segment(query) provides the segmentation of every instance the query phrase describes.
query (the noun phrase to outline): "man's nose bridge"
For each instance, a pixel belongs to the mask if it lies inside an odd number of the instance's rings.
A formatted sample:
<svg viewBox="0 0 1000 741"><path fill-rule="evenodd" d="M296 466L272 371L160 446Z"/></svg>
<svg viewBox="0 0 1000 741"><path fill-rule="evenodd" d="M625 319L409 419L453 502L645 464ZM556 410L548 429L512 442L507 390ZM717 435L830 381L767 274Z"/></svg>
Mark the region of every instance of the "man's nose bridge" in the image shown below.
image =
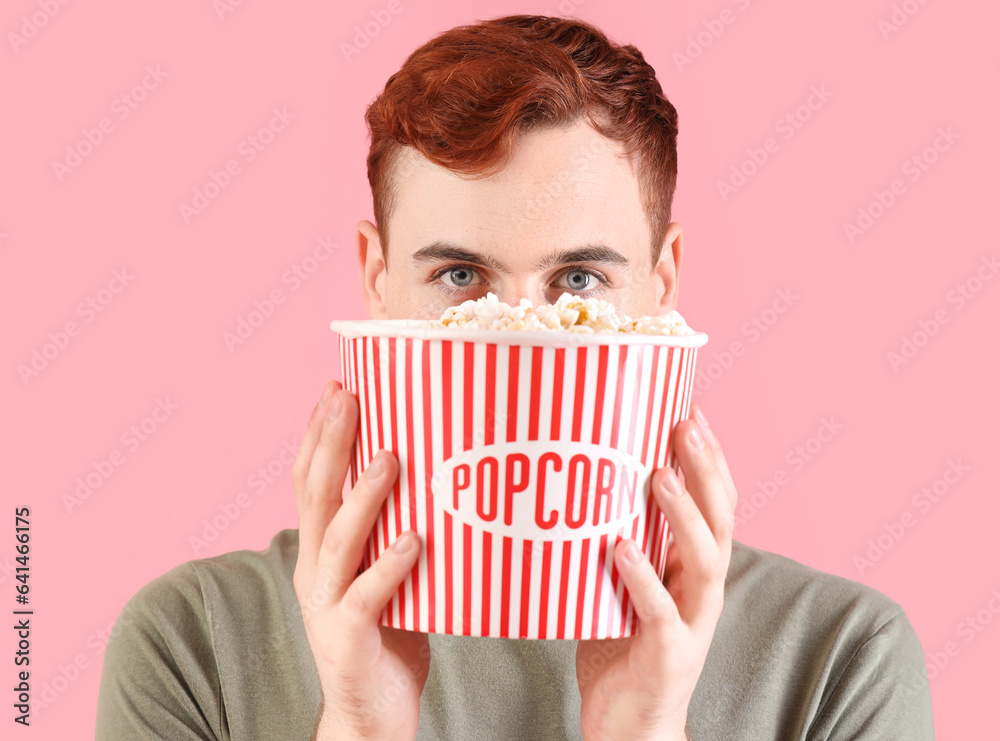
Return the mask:
<svg viewBox="0 0 1000 741"><path fill-rule="evenodd" d="M526 277L522 278L513 278L504 282L498 293L499 300L513 306L518 305L522 298L527 298L535 305L547 303L545 292L546 287L538 277Z"/></svg>

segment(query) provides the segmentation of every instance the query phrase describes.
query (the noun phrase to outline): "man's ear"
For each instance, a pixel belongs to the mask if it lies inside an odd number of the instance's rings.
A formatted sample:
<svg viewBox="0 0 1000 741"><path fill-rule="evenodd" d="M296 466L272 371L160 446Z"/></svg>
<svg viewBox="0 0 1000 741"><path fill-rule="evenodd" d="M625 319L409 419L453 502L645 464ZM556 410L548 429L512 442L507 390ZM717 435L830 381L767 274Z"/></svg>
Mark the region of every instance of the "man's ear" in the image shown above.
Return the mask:
<svg viewBox="0 0 1000 741"><path fill-rule="evenodd" d="M676 309L679 289L679 279L682 256L682 225L677 222L671 222L668 227L657 264L654 269L657 278L656 283L657 312L661 314Z"/></svg>
<svg viewBox="0 0 1000 741"><path fill-rule="evenodd" d="M373 319L386 319L388 315L385 300L386 266L383 256L381 241L377 227L371 221L363 220L358 223L356 229L357 255L362 275L365 302L369 316Z"/></svg>

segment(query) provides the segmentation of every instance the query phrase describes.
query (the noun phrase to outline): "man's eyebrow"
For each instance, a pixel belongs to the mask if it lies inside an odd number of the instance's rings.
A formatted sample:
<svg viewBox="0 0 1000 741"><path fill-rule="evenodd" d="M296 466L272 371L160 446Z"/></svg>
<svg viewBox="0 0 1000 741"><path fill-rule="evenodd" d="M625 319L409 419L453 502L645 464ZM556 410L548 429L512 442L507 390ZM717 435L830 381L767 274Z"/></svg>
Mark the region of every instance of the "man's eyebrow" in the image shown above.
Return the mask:
<svg viewBox="0 0 1000 741"><path fill-rule="evenodd" d="M628 266L630 261L621 253L604 245L598 244L591 244L577 248L564 250L548 255L540 260L535 266L536 271L544 270L554 265L574 263L592 262Z"/></svg>
<svg viewBox="0 0 1000 741"><path fill-rule="evenodd" d="M438 261L458 261L490 268L499 273L509 273L510 269L490 255L483 255L458 245L438 239L414 252L411 258L415 265ZM630 264L629 259L616 250L601 244L590 244L577 248L567 249L552 253L542 258L533 268L538 272L557 265L589 262L618 265L626 267Z"/></svg>
<svg viewBox="0 0 1000 741"><path fill-rule="evenodd" d="M438 240L427 245L414 252L411 258L415 265L438 261L459 261L491 268L500 273L510 273L509 268L489 255L482 255L460 246L444 241Z"/></svg>

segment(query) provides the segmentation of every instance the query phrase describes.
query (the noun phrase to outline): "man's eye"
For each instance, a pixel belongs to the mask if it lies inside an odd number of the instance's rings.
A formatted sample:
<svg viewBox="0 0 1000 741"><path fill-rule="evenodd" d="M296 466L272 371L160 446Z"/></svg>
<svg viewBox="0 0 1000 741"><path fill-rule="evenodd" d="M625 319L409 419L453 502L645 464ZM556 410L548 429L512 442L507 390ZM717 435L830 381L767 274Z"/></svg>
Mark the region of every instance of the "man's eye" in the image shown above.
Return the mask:
<svg viewBox="0 0 1000 741"><path fill-rule="evenodd" d="M570 270L565 273L560 278L566 282L564 286L574 291L586 291L597 287L598 277L594 274L590 272L582 270Z"/></svg>
<svg viewBox="0 0 1000 741"><path fill-rule="evenodd" d="M476 283L482 282L481 280L476 281L477 274L473 270L463 267L449 269L440 275L444 283L452 287L461 288L467 287Z"/></svg>

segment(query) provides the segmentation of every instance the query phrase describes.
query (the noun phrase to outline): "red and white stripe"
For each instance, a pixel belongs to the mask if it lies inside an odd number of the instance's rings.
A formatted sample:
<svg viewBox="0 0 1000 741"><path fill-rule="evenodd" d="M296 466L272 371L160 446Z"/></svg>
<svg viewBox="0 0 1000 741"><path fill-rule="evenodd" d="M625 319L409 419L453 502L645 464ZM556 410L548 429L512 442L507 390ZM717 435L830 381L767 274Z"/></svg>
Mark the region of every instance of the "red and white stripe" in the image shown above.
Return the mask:
<svg viewBox="0 0 1000 741"><path fill-rule="evenodd" d="M634 634L638 620L612 558L616 542L633 537L663 578L668 530L663 514L655 505L648 485L653 469L676 463L670 442L672 428L688 415L698 348L647 344L589 345L561 348L413 338L339 336L345 387L359 398L361 420L351 466L351 486L379 449L391 449L400 461L399 476L366 547L361 568L368 568L402 531L413 529L422 535L423 546L417 565L381 614L381 625L418 631L471 636L573 639L624 637ZM461 522L433 501L432 478L444 460L462 452L499 443L530 440L549 441L564 446L575 441L617 450L639 460L647 474L635 495L645 500L630 524L591 539L558 539L558 531L538 531L520 539Z"/></svg>

